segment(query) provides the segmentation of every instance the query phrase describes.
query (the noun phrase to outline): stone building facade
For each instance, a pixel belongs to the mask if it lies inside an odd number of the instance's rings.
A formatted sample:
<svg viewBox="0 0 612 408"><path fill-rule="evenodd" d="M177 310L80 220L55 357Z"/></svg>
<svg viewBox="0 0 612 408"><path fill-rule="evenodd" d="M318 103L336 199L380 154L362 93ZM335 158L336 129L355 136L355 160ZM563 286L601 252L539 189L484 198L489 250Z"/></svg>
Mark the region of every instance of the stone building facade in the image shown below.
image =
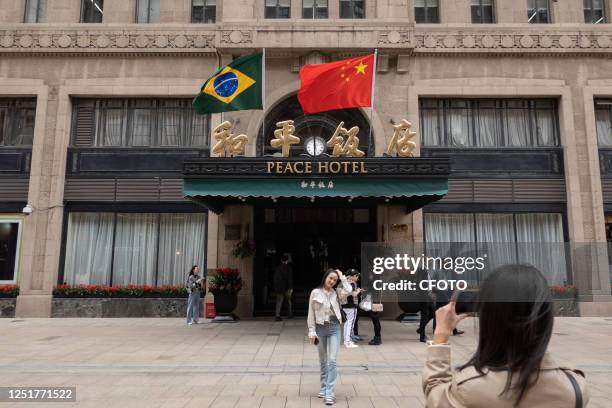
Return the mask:
<svg viewBox="0 0 612 408"><path fill-rule="evenodd" d="M392 133L391 125L406 117L419 135L420 154L427 157L450 156L453 167L449 193L443 200L408 214L403 206L378 204L370 209L377 241L423 241L428 217L443 214L511 214L515 219L522 214L558 214L564 242L606 244L606 211L612 211L612 172L606 136L606 106L612 95L612 32L609 0L604 0L603 19L586 21L593 13L580 0L544 1L531 11L531 1L492 1L491 21L481 25L472 21L485 2L465 0L416 1L412 0L316 1L320 10L304 11L312 2L297 0L153 1L121 0L94 1L100 13L79 1L55 0L45 7L46 1L0 0L0 95L7 112L23 112L18 104L36 102L30 120L19 116L13 129L25 127L21 119L31 122L31 142L9 142L9 130L0 143L0 205L0 222L15 226L14 273L2 282L18 282L17 316L50 316L53 286L69 280L66 265L71 255L71 213L86 214L152 214L159 232L168 214L204 214L188 222L203 222L204 236L200 260L210 271L217 267L240 267L245 280L237 312L250 317L257 311L257 263L253 256L238 260L230 254L238 239L258 240L257 209L252 205L230 205L218 216L182 198L182 161L209 155L211 128L223 119L233 121L235 131L250 135L246 156L261 155L257 137L263 125L263 111L231 112L206 118L205 142L142 144L97 144L97 136L79 132L79 107L91 102L93 111L110 118L108 99L116 101L131 119L139 112L138 99L153 101L148 111L159 115L154 130L163 141L167 101L190 99L217 67L237 57L266 48L266 114L282 107L299 89L298 69L304 64L324 62L378 51L374 110L360 110L373 133L371 156L382 156ZM462 138L461 131L477 134L471 127L487 108L503 115L496 127L507 128L514 106L535 123L530 137L541 142L511 144L505 130L506 143L465 144L425 142L425 134ZM607 253L604 249L572 265L569 282L577 284L582 315L612 314ZM425 130L423 111L430 105L443 129ZM455 102L465 108L466 128L455 128ZM227 237L227 225L240 225L238 238ZM542 131L538 120L551 120L550 131ZM31 216L21 213L26 203L32 207ZM194 135L197 119L187 119ZM118 251L112 251L110 263L117 262ZM113 241L120 238L115 220ZM301 18L313 14L323 18ZM483 108L491 100L495 107ZM137 130L127 131L134 138Z"/></svg>

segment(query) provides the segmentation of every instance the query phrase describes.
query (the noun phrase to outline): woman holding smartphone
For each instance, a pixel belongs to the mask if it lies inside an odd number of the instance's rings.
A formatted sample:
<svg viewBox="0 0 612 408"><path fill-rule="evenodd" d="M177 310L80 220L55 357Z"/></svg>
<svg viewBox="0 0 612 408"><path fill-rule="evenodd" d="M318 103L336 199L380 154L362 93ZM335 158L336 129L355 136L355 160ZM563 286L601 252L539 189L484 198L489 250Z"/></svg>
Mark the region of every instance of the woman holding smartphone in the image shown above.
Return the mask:
<svg viewBox="0 0 612 408"><path fill-rule="evenodd" d="M336 367L337 354L340 344L342 316L341 305L352 292L351 286L341 271L334 269L328 269L324 275L321 283L317 288L313 289L310 296L307 323L310 343L317 345L319 354L321 387L318 397L323 398L326 405L333 405L335 401L335 390L337 374Z"/></svg>

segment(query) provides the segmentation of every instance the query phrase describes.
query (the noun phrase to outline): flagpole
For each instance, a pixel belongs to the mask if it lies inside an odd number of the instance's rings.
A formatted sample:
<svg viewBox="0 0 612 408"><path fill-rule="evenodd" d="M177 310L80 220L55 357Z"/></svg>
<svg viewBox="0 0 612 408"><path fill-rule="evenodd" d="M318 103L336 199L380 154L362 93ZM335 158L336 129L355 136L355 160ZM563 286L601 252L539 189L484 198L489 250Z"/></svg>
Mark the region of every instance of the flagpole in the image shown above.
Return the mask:
<svg viewBox="0 0 612 408"><path fill-rule="evenodd" d="M266 106L266 49L264 46L262 56L262 106L263 110L262 127L262 133L261 137L263 138L262 143L265 152L265 128Z"/></svg>
<svg viewBox="0 0 612 408"><path fill-rule="evenodd" d="M373 76L371 94L371 107L370 118L369 145L369 149L372 145L372 137L373 119L373 115L375 95L375 88L377 69L377 55L379 49L375 48L374 53Z"/></svg>

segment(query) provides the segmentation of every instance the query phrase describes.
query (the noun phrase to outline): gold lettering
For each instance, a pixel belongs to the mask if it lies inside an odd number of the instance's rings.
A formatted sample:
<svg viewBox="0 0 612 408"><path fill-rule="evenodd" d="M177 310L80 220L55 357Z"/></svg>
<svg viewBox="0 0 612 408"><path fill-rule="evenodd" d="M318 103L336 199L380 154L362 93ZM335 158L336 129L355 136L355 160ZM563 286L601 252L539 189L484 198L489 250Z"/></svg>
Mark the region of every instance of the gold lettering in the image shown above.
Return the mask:
<svg viewBox="0 0 612 408"><path fill-rule="evenodd" d="M360 173L365 174L367 173L367 170L365 168L365 164L366 163L362 162L360 164L361 169Z"/></svg>
<svg viewBox="0 0 612 408"><path fill-rule="evenodd" d="M312 173L312 162L306 162L305 165L305 173L310 174Z"/></svg>
<svg viewBox="0 0 612 408"><path fill-rule="evenodd" d="M335 174L339 173L341 168L341 164L338 162L331 162L329 165L330 172Z"/></svg>
<svg viewBox="0 0 612 408"><path fill-rule="evenodd" d="M304 162L296 162L294 165L294 169L295 173L302 174L304 173Z"/></svg>
<svg viewBox="0 0 612 408"><path fill-rule="evenodd" d="M349 172L348 168L350 164L350 162L344 162L342 163L343 169L343 173L347 173Z"/></svg>
<svg viewBox="0 0 612 408"><path fill-rule="evenodd" d="M292 174L294 173L292 167L291 163L286 163L283 173L292 173Z"/></svg>
<svg viewBox="0 0 612 408"><path fill-rule="evenodd" d="M271 173L271 172L274 167L275 163L273 162L267 162L267 173Z"/></svg>
<svg viewBox="0 0 612 408"><path fill-rule="evenodd" d="M353 173L357 173L359 172L358 170L359 166L359 162L352 162L352 173L355 174Z"/></svg>
<svg viewBox="0 0 612 408"><path fill-rule="evenodd" d="M318 173L329 173L329 163L325 162L319 162L318 165Z"/></svg>
<svg viewBox="0 0 612 408"><path fill-rule="evenodd" d="M276 174L282 173L281 172L281 162L276 162L275 165L275 170Z"/></svg>

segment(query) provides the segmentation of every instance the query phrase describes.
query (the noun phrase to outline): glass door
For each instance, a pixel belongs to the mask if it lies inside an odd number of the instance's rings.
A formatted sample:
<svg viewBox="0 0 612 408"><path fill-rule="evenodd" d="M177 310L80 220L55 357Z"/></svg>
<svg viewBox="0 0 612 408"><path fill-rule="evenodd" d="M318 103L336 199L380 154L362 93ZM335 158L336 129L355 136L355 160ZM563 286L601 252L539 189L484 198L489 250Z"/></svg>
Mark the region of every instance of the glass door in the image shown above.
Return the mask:
<svg viewBox="0 0 612 408"><path fill-rule="evenodd" d="M19 265L19 257L21 226L21 220L15 219L0 219L0 284L15 284Z"/></svg>

